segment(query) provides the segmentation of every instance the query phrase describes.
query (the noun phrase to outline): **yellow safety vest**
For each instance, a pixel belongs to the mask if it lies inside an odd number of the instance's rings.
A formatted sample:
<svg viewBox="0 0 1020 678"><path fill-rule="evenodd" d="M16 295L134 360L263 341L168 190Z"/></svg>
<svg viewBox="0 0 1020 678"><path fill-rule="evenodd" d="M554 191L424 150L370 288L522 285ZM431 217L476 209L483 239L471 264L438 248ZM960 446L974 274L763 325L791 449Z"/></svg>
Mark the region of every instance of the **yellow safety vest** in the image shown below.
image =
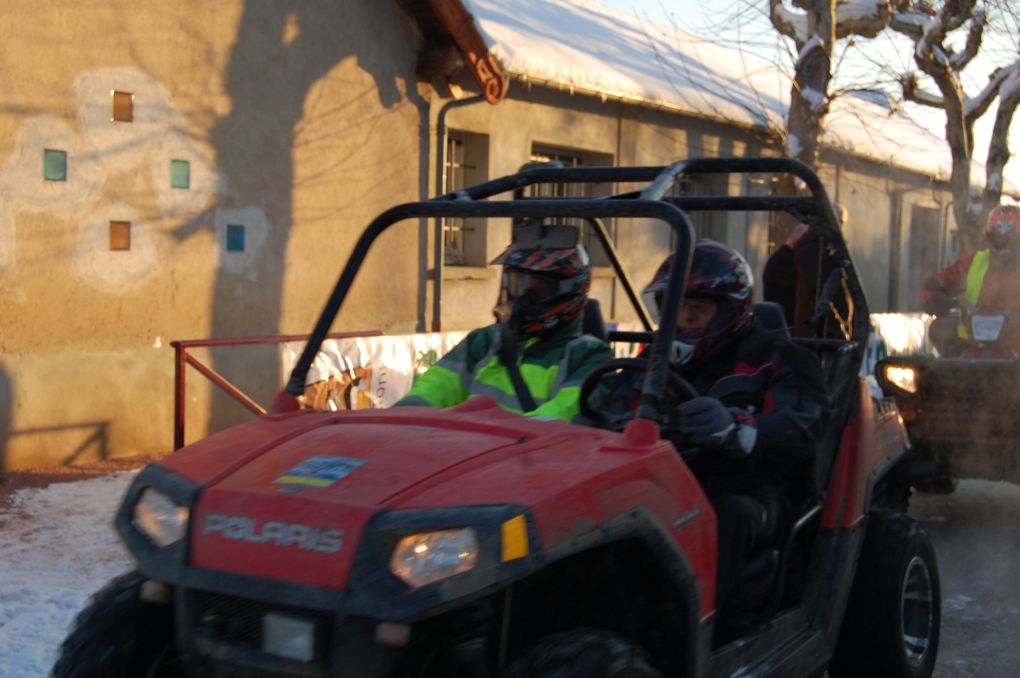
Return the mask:
<svg viewBox="0 0 1020 678"><path fill-rule="evenodd" d="M967 323L977 305L983 285L984 279L989 267L990 259L990 250L984 249L975 253L967 273L964 295L964 308L958 324L958 336L967 340L970 336L970 330Z"/></svg>

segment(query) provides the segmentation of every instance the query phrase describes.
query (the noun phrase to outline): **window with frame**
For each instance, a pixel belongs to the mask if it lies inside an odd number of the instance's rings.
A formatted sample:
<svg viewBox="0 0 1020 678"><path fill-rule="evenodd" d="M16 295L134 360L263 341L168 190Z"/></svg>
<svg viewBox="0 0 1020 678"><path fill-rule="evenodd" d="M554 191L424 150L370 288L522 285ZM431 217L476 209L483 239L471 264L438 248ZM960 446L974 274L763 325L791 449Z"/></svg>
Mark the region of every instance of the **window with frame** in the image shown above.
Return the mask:
<svg viewBox="0 0 1020 678"><path fill-rule="evenodd" d="M444 176L445 182L443 193L453 192L486 180L488 163L488 136L453 130L447 134L445 153ZM457 266L486 266L485 240L481 219L443 218L442 223L444 242L444 265Z"/></svg>
<svg viewBox="0 0 1020 678"><path fill-rule="evenodd" d="M600 166L611 166L613 162L612 155L541 145L533 145L530 161L537 163L559 162L563 167ZM611 184L538 184L529 188L528 197L541 198L555 197L560 198L574 198L608 194L612 188ZM580 240L588 251L594 266L609 266L609 260L591 226L586 221L567 218L554 220L558 223L565 223L578 226L580 230ZM610 237L615 235L615 223L607 219L604 225Z"/></svg>

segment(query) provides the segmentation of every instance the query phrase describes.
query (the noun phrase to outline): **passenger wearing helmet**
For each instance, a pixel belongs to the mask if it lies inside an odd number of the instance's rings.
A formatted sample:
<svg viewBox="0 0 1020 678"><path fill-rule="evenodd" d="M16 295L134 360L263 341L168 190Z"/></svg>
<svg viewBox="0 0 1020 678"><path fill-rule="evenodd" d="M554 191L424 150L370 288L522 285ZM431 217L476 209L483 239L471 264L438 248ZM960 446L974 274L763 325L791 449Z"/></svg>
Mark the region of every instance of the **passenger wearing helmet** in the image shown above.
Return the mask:
<svg viewBox="0 0 1020 678"><path fill-rule="evenodd" d="M491 263L503 266L501 289L495 312L498 323L474 331L426 371L397 405L454 406L475 395L488 395L507 410L569 421L579 412L578 398L582 379L593 367L613 357L606 342L582 333L582 315L587 301L591 275L590 262L584 247L578 243L575 227L527 222L516 225L514 242Z"/></svg>
<svg viewBox="0 0 1020 678"><path fill-rule="evenodd" d="M762 326L752 313L753 280L748 264L740 254L719 242L703 239L696 242L684 300L677 318L677 337L671 349L671 368L691 384L700 396L675 405L665 431L679 450L699 449L687 460L717 512L719 541L716 604L719 609L726 600L750 552L773 544L786 510L805 501L812 485L814 455L829 408L822 370L815 354L793 343L785 330L773 331ZM672 256L661 267L645 292L654 294L660 306L672 269ZM611 390L617 398L622 392L618 387ZM632 394L638 386L632 383L627 393Z"/></svg>
<svg viewBox="0 0 1020 678"><path fill-rule="evenodd" d="M937 348L944 354L960 354L973 338L970 320L975 316L990 317L1003 314L1006 320L996 345L1005 353L1020 355L1020 277L1017 273L1020 255L1020 207L1014 205L999 205L989 213L985 229L989 247L960 258L941 271L926 278L922 284L921 297L924 309L937 317L930 332ZM958 320L950 320L950 310L956 307L961 308Z"/></svg>

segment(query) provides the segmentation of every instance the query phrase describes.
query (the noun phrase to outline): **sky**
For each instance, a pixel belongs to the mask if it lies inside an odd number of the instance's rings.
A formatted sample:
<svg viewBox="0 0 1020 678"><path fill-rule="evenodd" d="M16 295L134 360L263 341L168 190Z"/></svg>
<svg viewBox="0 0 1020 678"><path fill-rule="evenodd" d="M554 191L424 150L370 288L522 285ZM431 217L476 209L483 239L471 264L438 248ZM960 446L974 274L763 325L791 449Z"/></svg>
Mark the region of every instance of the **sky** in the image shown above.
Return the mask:
<svg viewBox="0 0 1020 678"><path fill-rule="evenodd" d="M713 0L709 2L702 0L598 0L604 4L656 22L675 25L702 38L710 38L720 34L720 23L735 24L730 20L738 0ZM909 106L908 111L918 124L922 125L941 138L945 135L944 116L939 112L916 106ZM741 16L741 24L745 23L748 36L757 36L774 31L764 15L769 0L742 0L759 3L762 8L761 13L744 12ZM979 121L975 131L976 139L975 153L978 158L984 158L994 117L994 109L984 115ZM871 43L863 40L860 46L878 47L887 63L903 64L903 70L916 70L906 57L882 42L881 38ZM1020 156L1020 114L1014 118L1011 136L1011 149L1015 155ZM979 71L982 77L991 70L991 66L975 64L973 71ZM966 89L972 94L978 91L975 85Z"/></svg>

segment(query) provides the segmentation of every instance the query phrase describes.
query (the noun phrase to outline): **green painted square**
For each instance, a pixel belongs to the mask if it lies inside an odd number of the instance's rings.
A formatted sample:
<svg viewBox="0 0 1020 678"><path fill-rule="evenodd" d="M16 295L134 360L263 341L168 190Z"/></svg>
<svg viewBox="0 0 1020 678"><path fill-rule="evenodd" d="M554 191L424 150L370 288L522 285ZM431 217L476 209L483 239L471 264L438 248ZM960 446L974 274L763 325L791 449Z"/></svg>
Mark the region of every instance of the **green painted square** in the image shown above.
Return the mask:
<svg viewBox="0 0 1020 678"><path fill-rule="evenodd" d="M170 184L172 188L183 189L188 189L190 186L190 162L182 160L170 160Z"/></svg>
<svg viewBox="0 0 1020 678"><path fill-rule="evenodd" d="M245 243L245 229L244 225L229 224L227 226L226 239L227 251L236 252L244 251Z"/></svg>
<svg viewBox="0 0 1020 678"><path fill-rule="evenodd" d="M67 155L65 151L49 149L44 149L43 154L43 174L44 180L51 181L66 181L67 177Z"/></svg>

